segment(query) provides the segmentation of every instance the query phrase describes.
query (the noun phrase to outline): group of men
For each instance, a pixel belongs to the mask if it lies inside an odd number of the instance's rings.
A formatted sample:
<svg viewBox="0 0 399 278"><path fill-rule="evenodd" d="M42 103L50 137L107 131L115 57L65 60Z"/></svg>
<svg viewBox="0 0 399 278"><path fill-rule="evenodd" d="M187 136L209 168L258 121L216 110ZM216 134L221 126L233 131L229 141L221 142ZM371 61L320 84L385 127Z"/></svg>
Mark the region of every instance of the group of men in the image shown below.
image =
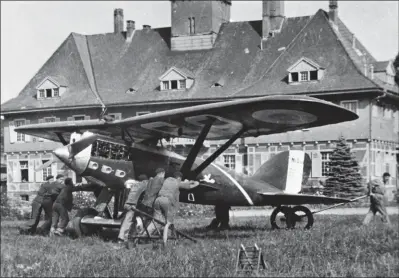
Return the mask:
<svg viewBox="0 0 399 278"><path fill-rule="evenodd" d="M173 177L169 177L165 179L165 170L162 168L157 168L155 177L148 180L148 178L144 175L139 175L139 181L128 180L125 186L131 189L124 207L127 211L122 223L118 237L118 242L123 243L127 241L130 229L136 227L136 212L132 209L135 208L159 220L163 219L166 224L173 224L174 220L179 208L179 201L180 189L190 189L199 185L198 181L186 180L182 181L183 174L178 171L174 173ZM135 231L142 234L146 233L144 229L146 229L149 234L152 234L156 229L156 225L150 220L152 219L145 218L146 220L142 224L145 228L140 231ZM139 198L144 191L143 199L139 202Z"/></svg>
<svg viewBox="0 0 399 278"><path fill-rule="evenodd" d="M179 201L180 189L191 189L199 185L198 181L186 180L182 181L183 174L177 170L172 177L165 178L165 170L162 168L157 168L155 177L148 179L147 175L140 175L137 180L130 180L126 181L125 185L130 191L124 206L126 213L122 223L118 237L118 242L123 243L128 240L130 229L139 226L144 227L151 234L156 230L155 223L146 217L144 223L136 223L136 210L140 210L153 217L159 220L164 219L165 224L173 224L176 215L179 207ZM32 208L31 219L20 230L21 234L63 235L66 227L69 221L68 211L71 211L73 204L73 197L72 192L82 190L82 185L74 186L71 178L65 178L62 174L58 174L54 182L51 175L46 178L46 182L42 184L35 198L32 203ZM382 220L390 225L390 221L384 203L384 194L385 196L384 184L388 183L390 177L390 173L383 173L383 180L375 179L369 182L370 208L362 224L368 225L371 220L377 213L381 214ZM40 220L42 210L44 210L45 216L45 222L39 227L37 227ZM142 228L138 233L145 234L145 230ZM142 200L140 198L144 192Z"/></svg>
<svg viewBox="0 0 399 278"><path fill-rule="evenodd" d="M58 174L55 179L52 175L48 176L45 181L40 187L35 198L32 202L32 207L31 218L24 226L20 228L20 234L26 234L57 235L61 236L65 233L65 229L69 221L68 211L71 211L73 203L73 197L72 192L81 190L81 186L74 186L71 178L65 178L63 174ZM42 210L45 215L44 223L38 228Z"/></svg>

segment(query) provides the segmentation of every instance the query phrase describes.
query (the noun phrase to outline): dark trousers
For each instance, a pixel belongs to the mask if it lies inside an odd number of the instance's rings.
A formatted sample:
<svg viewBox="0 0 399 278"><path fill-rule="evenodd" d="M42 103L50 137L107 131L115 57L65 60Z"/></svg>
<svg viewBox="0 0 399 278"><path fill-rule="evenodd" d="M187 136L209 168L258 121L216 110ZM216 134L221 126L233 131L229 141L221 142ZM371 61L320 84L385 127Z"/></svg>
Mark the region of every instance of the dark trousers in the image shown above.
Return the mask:
<svg viewBox="0 0 399 278"><path fill-rule="evenodd" d="M43 233L47 233L50 231L52 219L52 209L53 203L52 199L48 198L45 198L42 203L42 207L45 213L45 221L39 228Z"/></svg>
<svg viewBox="0 0 399 278"><path fill-rule="evenodd" d="M25 230L30 233L35 233L36 231L37 226L40 220L40 216L42 211L42 204L36 201L33 201L32 204L31 218L26 224Z"/></svg>
<svg viewBox="0 0 399 278"><path fill-rule="evenodd" d="M34 233L38 230L42 232L47 232L49 231L51 227L52 207L52 201L53 200L45 198L41 203L36 201L32 201L32 207L31 218L26 224L26 226L24 230L30 233ZM40 220L40 218L42 210L44 210L45 216L45 222L38 228L37 227Z"/></svg>
<svg viewBox="0 0 399 278"><path fill-rule="evenodd" d="M67 226L69 219L68 210L62 204L58 203L54 203L53 207L52 226L54 229L58 229L57 228L63 232Z"/></svg>

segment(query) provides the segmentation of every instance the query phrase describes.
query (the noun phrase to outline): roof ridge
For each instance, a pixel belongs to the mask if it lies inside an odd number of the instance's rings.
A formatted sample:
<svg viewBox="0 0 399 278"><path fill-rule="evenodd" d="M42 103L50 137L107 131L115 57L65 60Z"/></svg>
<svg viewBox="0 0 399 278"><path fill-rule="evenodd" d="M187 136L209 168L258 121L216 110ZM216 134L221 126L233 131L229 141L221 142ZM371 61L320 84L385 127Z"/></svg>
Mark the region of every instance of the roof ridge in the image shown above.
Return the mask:
<svg viewBox="0 0 399 278"><path fill-rule="evenodd" d="M347 55L350 61L351 61L355 68L361 76L369 81L375 85L379 88L381 88L381 86L372 79L367 76L363 73L362 69L360 69L356 62L353 60L348 50L345 46L340 36L342 36L339 32L339 31L334 28L329 21L329 20L324 12L324 17L328 24L327 24L332 32L337 38L338 43L340 44L344 51ZM341 20L342 24L345 24L342 22Z"/></svg>
<svg viewBox="0 0 399 278"><path fill-rule="evenodd" d="M81 61L86 74L86 78L93 93L96 98L104 108L106 106L105 105L101 98L99 94L98 94L96 81L94 73L94 70L91 57L90 50L88 43L88 41L86 35L76 34L78 33L72 33L73 38L79 54L80 58ZM85 65L87 64L83 61L81 50L77 44L76 41L75 37L76 35L81 36L84 40L84 46L85 46L88 53L88 59L89 65ZM92 83L90 79L91 77L92 79ZM90 78L89 77L90 74Z"/></svg>

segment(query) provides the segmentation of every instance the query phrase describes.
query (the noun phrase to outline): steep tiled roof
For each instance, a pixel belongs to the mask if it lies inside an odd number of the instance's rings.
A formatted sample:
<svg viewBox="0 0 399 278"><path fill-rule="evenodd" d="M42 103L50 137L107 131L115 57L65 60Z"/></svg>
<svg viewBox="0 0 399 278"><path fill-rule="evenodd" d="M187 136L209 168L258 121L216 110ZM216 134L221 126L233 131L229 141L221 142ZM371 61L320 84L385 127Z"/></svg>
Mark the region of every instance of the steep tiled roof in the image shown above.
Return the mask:
<svg viewBox="0 0 399 278"><path fill-rule="evenodd" d="M340 92L351 90L377 88L382 87L362 74L362 61L351 45L352 34L340 20L338 24L338 31L332 28L324 11L320 10L312 17L306 16L285 19L280 32L266 42L261 50L262 21L236 22L224 23L212 49L197 51L170 51L171 28L136 30L130 40L126 40L125 33L111 33L91 35L86 36L72 33L16 98L9 101L2 105L3 112L20 109L22 105L29 109L48 107L89 105L100 106L102 101L107 105L129 104L147 102L222 99L222 98L245 97L269 94L298 94L329 91ZM326 68L324 78L317 82L308 82L297 85L287 84L287 69L301 57L305 57ZM67 80L68 88L60 99L48 100L36 100L35 86L49 74L62 76ZM159 91L159 77L172 67L183 70L193 76L194 83L189 90ZM369 62L376 63L374 59L358 41L357 49L366 54ZM222 80L223 86L211 86ZM126 93L129 88L135 88L134 92Z"/></svg>
<svg viewBox="0 0 399 278"><path fill-rule="evenodd" d="M98 104L87 80L84 66L75 41L71 34L46 62L35 76L28 83L18 96L2 104L2 112L13 110L19 110L19 111L51 107L80 106ZM58 98L50 99L37 99L36 94L36 86L48 76L54 76L60 78L61 75L65 81L61 82L67 84L67 90L63 95Z"/></svg>

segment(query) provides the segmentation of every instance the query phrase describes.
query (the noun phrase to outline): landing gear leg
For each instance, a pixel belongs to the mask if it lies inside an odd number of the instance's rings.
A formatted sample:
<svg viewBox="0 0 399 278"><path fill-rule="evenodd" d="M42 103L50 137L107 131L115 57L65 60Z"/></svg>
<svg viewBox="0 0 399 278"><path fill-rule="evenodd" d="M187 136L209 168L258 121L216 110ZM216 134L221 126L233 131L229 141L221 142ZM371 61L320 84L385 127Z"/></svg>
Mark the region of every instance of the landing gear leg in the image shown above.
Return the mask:
<svg viewBox="0 0 399 278"><path fill-rule="evenodd" d="M226 205L216 205L215 208L215 212L216 218L213 219L211 223L207 227L207 229L215 230L219 228L222 230L230 229L229 222L229 214L230 206Z"/></svg>

